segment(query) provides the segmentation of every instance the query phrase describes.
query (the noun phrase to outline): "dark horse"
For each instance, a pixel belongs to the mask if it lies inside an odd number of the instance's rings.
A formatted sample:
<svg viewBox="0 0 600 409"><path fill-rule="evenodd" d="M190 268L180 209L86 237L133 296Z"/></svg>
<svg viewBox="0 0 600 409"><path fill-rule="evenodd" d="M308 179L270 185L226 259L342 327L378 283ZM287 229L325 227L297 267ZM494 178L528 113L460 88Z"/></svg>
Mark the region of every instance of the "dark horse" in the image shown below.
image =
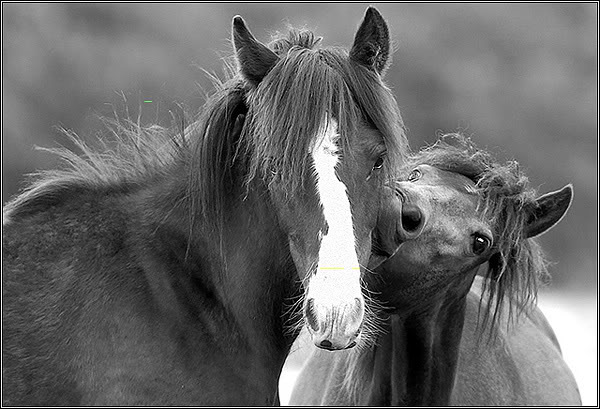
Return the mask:
<svg viewBox="0 0 600 409"><path fill-rule="evenodd" d="M292 405L460 406L517 405L573 405L581 403L574 377L563 360L556 337L540 310L532 306L539 280L547 274L544 258L533 238L555 225L567 211L572 197L572 186L537 197L514 161L501 165L466 139L456 135L412 156L395 185L399 198L395 217L390 210L387 237L410 234L411 238L402 243L394 256L379 267L367 285L388 308L383 314L382 332L373 345L332 354L316 350L306 363L299 377L290 401ZM476 276L480 267L485 278Z"/></svg>
<svg viewBox="0 0 600 409"><path fill-rule="evenodd" d="M319 41L310 31L293 31L265 46L253 37L240 17L233 18L233 40L238 71L209 98L198 119L181 134L170 134L163 129L120 126L116 148L101 153L76 140L84 155L59 151L68 166L62 170L43 173L33 185L5 207L3 217L3 403L7 405L265 405L278 403L278 380L282 366L297 333L301 307L317 345L330 349L352 348L368 318L359 280L371 253L371 238L382 202L392 189L385 187L388 169L396 169L406 150L404 131L396 102L381 79L391 53L387 25L376 9L368 9L349 50L316 47Z"/></svg>

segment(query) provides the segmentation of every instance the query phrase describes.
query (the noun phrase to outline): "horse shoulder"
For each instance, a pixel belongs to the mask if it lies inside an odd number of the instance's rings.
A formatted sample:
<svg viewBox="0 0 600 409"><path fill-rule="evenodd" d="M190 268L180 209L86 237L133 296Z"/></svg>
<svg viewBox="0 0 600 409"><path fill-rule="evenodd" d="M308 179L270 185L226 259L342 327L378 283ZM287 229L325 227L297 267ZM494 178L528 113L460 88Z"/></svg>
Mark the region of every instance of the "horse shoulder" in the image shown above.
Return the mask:
<svg viewBox="0 0 600 409"><path fill-rule="evenodd" d="M229 343L217 337L228 323L227 317L216 316L211 304L210 288L197 281L192 283L184 262L188 242L182 228L173 221L188 218L171 216L184 210L172 206L164 212L154 198L147 204L148 191L141 186L128 189L108 189L72 188L53 198L38 198L35 204L10 214L3 234L3 386L11 400L5 404L108 405L188 404L209 403L236 405L240 402L253 402L257 394L246 396L251 388L239 387L251 377L243 378L241 368L234 367L225 357L228 353L222 346ZM196 260L193 269L209 268Z"/></svg>
<svg viewBox="0 0 600 409"><path fill-rule="evenodd" d="M511 346L511 351L522 381L525 399L524 404L533 405L581 405L581 399L577 384L570 369L564 360L555 334L541 310L536 306L532 306L530 311L526 311L518 318L515 328L508 331L508 341Z"/></svg>
<svg viewBox="0 0 600 409"><path fill-rule="evenodd" d="M452 397L452 404L461 406L502 405L567 405L580 404L579 393L572 374L562 358L555 336L540 310L533 306L531 311L520 315L513 326L507 327L506 317L500 321L489 341L486 333L482 334L478 314L481 293L475 285L468 297L455 386Z"/></svg>

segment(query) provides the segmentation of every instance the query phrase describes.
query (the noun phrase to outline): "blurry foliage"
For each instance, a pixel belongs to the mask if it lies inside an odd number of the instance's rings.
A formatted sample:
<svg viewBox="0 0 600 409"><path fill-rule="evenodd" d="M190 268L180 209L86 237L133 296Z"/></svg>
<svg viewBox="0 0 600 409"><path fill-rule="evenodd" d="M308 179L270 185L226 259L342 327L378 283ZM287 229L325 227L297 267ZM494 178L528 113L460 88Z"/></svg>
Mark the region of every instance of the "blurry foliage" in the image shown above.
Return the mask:
<svg viewBox="0 0 600 409"><path fill-rule="evenodd" d="M472 136L479 145L490 149L501 159L517 159L528 171L532 183L543 193L573 182L576 196L570 212L558 226L540 240L557 265L551 269L555 284L595 287L597 281L598 163L598 68L597 3L504 4L375 4L388 21L395 44L394 64L385 76L401 107L413 150L435 141L437 133L460 130ZM55 129L59 125L90 138L103 131L94 114L111 115L114 108L120 115L127 107L135 118L141 107L143 122L159 122L168 126L172 111L179 112L181 104L196 112L211 89L210 80L199 67L222 76L222 58L231 55L230 26L233 15L243 15L256 37L266 42L276 30L283 31L288 25L309 27L325 38L323 44L349 46L367 4L350 3L310 4L257 3L165 4L81 4L3 3L2 199L4 204L23 187L26 173L57 165L53 156L31 149L35 145L49 147L70 142ZM153 104L141 103L148 98Z"/></svg>

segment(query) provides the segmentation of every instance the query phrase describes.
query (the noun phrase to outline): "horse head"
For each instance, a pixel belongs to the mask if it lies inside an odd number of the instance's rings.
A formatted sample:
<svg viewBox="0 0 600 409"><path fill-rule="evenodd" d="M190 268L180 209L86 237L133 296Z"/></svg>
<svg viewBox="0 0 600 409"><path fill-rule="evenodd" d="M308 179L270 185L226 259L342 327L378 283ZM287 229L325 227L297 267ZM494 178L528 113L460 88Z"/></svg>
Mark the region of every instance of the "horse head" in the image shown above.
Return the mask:
<svg viewBox="0 0 600 409"><path fill-rule="evenodd" d="M268 46L256 40L240 16L233 19L233 39L240 74L246 81L248 111L242 137L250 141L251 152L249 181L260 179L264 185L276 219L287 237L290 253L298 273L306 288L303 303L303 313L315 345L327 349L342 349L354 346L365 320L365 302L361 287L361 274L367 264L371 250L371 235L376 225L381 197L392 189L384 187L388 170L398 165L405 148L403 126L395 101L383 83L381 77L388 64L390 45L386 22L374 8L369 8L356 34L350 53L334 48L317 48L320 39L315 39L310 32L291 32L287 38L277 39Z"/></svg>
<svg viewBox="0 0 600 409"><path fill-rule="evenodd" d="M537 197L515 163L501 165L492 161L486 153L473 151L474 147L457 149L449 145L439 144L432 149L425 150L412 158L393 184L396 198L388 208L378 232L387 234L380 241L389 245L401 243L391 250L394 254L382 265L384 285L377 285L383 300L391 307L399 311L408 311L434 304L450 292L456 294L456 299L466 295L480 267L487 262L487 275L499 302L504 294L526 301L536 290L536 279L546 269L537 247L531 239L545 232L558 223L568 210L572 199L572 186L568 185L559 190Z"/></svg>

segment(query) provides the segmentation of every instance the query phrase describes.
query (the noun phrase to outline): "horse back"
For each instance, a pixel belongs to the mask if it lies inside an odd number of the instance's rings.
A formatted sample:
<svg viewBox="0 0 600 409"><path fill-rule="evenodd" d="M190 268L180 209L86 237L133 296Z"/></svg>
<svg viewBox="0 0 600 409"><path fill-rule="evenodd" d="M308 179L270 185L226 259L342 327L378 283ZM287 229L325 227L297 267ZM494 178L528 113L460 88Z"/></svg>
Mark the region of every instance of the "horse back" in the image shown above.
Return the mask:
<svg viewBox="0 0 600 409"><path fill-rule="evenodd" d="M455 385L452 397L452 404L461 406L482 405L581 405L580 395L574 376L563 359L557 339L551 327L541 311L535 306L519 315L514 321L514 325L507 326L507 316L500 321L489 339L481 331L478 321L478 312L481 295L481 288L477 280L467 298L467 306Z"/></svg>

